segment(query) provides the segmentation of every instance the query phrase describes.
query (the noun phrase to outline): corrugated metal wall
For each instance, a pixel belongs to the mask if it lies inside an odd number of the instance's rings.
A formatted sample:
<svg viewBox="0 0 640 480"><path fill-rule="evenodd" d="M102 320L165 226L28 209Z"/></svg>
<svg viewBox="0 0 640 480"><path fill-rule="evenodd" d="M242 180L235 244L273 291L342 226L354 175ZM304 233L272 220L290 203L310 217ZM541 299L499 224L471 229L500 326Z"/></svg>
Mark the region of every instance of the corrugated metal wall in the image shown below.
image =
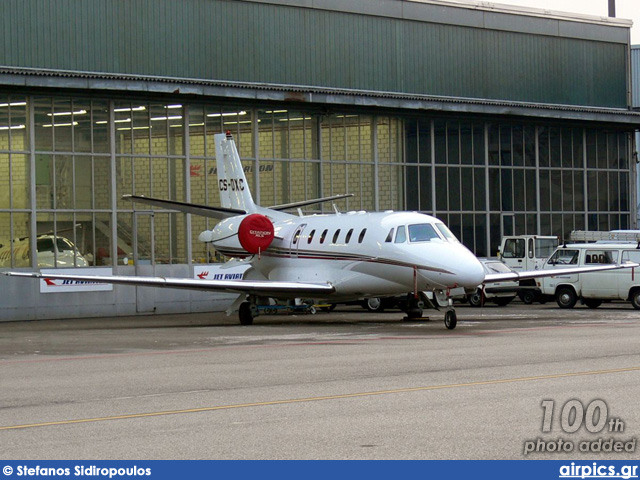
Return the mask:
<svg viewBox="0 0 640 480"><path fill-rule="evenodd" d="M640 45L636 45L631 48L631 51L632 93L632 105L635 109L640 107Z"/></svg>
<svg viewBox="0 0 640 480"><path fill-rule="evenodd" d="M222 0L4 0L0 3L0 65L162 76L321 86L467 97L626 108L626 44L520 33L276 5Z"/></svg>

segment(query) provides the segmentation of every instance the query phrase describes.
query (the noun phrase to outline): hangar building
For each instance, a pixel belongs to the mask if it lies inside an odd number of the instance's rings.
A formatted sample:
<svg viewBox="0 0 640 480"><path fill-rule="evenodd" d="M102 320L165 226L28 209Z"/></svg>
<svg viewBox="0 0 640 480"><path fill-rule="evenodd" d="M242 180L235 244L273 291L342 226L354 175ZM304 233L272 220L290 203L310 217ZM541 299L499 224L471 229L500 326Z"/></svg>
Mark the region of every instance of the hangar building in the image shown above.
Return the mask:
<svg viewBox="0 0 640 480"><path fill-rule="evenodd" d="M198 233L213 226L211 220L136 206L120 198L127 193L214 205L218 202L213 134L229 129L235 136L255 197L264 206L350 192L356 196L336 203L341 210L417 210L436 215L477 255L495 254L501 236L508 233L555 234L562 237L574 229L636 228L636 194L633 137L640 115L631 109L630 21L452 0L79 0L5 0L0 8L0 268L34 269L41 265L104 268L121 275L193 276L196 266L221 260L215 251L197 241ZM65 292L41 294L38 282L0 276L0 320L220 310L229 297L198 293L117 286L107 292Z"/></svg>

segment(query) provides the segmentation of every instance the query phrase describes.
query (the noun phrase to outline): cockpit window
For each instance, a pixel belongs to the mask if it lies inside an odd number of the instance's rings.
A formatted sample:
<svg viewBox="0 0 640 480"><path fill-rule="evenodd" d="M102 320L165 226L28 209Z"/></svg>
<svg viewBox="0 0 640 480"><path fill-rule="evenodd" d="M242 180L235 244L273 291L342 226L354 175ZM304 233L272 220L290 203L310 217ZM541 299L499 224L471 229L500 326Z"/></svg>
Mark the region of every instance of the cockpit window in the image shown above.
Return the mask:
<svg viewBox="0 0 640 480"><path fill-rule="evenodd" d="M458 240L452 232L442 223L435 223L435 226L446 239L450 242L459 242Z"/></svg>
<svg viewBox="0 0 640 480"><path fill-rule="evenodd" d="M427 242L436 239L441 241L441 239L436 232L434 228L431 224L416 224L412 225L409 225L409 242Z"/></svg>
<svg viewBox="0 0 640 480"><path fill-rule="evenodd" d="M392 228L389 232L386 238L385 242L388 243L392 242L393 238L394 228Z"/></svg>
<svg viewBox="0 0 640 480"><path fill-rule="evenodd" d="M406 240L406 231L404 226L399 226L397 230L395 239L395 243L404 243Z"/></svg>

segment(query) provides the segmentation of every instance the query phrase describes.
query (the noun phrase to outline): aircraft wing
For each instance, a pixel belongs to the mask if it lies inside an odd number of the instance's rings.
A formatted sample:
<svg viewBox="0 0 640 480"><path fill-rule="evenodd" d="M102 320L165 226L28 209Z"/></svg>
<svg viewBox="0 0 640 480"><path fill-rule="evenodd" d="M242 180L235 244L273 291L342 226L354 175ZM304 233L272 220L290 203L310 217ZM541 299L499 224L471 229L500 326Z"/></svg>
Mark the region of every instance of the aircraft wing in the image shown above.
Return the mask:
<svg viewBox="0 0 640 480"><path fill-rule="evenodd" d="M545 269L530 271L486 274L483 284L507 281L515 281L538 278L563 275L568 275L593 272L612 270L624 268L632 268L639 267L640 265L636 263L626 263L618 265L616 264L607 265L589 266L549 269Z"/></svg>
<svg viewBox="0 0 640 480"><path fill-rule="evenodd" d="M88 275L56 274L45 274L37 272L16 272L8 271L2 273L9 276L24 277L37 279L68 280L140 286L172 288L206 291L218 291L253 294L267 296L290 295L296 296L305 295L325 295L333 293L335 289L330 283L321 284L297 282L246 280L204 280L185 278L150 277L132 276L110 276Z"/></svg>
<svg viewBox="0 0 640 480"><path fill-rule="evenodd" d="M176 201L166 200L149 197L134 195L123 195L123 199L138 203L142 203L161 208L171 210L175 210L196 215L218 219L247 214L247 211L229 208L207 206Z"/></svg>

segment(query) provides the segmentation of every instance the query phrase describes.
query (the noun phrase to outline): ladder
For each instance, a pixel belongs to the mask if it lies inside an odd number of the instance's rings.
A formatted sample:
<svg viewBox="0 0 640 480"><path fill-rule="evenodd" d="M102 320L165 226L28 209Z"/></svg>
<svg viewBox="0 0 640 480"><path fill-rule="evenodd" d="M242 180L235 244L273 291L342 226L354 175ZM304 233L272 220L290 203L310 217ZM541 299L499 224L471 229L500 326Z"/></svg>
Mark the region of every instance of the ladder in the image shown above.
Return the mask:
<svg viewBox="0 0 640 480"><path fill-rule="evenodd" d="M630 242L640 242L640 231L637 230L627 231L620 230L607 232L599 231L587 231L578 230L570 232L570 241L575 242L586 242L607 241Z"/></svg>

